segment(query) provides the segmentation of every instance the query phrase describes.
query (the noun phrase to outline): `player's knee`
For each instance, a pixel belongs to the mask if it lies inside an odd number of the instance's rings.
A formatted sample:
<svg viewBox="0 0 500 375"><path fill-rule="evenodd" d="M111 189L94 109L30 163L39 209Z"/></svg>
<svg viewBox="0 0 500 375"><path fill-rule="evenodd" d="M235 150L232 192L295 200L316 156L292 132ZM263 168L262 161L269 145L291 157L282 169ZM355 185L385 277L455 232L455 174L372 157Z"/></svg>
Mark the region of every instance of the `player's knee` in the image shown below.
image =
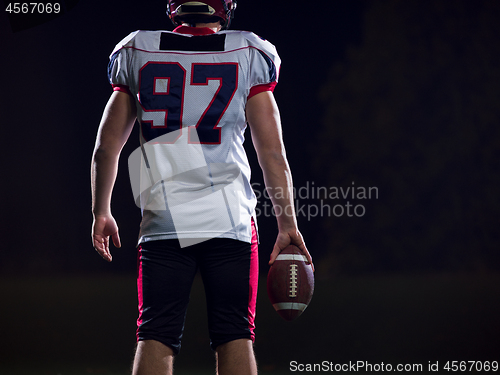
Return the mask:
<svg viewBox="0 0 500 375"><path fill-rule="evenodd" d="M217 353L226 352L244 350L251 350L253 353L253 341L250 339L243 338L241 339L235 339L221 344L216 347L215 349Z"/></svg>

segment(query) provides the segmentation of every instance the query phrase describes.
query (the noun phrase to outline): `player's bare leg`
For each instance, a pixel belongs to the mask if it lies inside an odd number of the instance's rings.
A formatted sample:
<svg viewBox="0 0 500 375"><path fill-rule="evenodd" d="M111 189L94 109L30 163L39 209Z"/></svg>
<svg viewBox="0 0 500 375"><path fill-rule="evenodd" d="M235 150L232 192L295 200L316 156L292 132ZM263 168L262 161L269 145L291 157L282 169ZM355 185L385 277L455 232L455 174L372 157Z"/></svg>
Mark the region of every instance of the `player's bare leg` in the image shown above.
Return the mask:
<svg viewBox="0 0 500 375"><path fill-rule="evenodd" d="M165 345L157 341L151 340L145 340L138 343L134 361L132 375L172 375L173 371L173 359L174 355L172 349Z"/></svg>
<svg viewBox="0 0 500 375"><path fill-rule="evenodd" d="M218 346L216 350L217 368L216 375L257 375L257 366L253 349L252 341L247 339L239 339Z"/></svg>

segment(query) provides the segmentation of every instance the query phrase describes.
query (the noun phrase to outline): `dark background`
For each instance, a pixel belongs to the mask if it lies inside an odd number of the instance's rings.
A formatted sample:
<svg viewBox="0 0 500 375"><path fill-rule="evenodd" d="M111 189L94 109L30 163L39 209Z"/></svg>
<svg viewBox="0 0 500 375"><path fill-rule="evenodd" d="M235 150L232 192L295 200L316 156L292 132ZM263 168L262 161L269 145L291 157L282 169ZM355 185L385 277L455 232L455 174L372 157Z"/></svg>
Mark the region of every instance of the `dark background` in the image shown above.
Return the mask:
<svg viewBox="0 0 500 375"><path fill-rule="evenodd" d="M498 359L500 339L498 273L500 265L499 207L500 170L500 4L495 1L329 1L313 2L256 0L239 2L232 29L251 30L275 44L282 59L281 77L275 93L282 117L284 137L296 187L377 187L378 195L370 199L317 197L298 199L305 211L319 205L364 205L364 216L300 215L297 219L316 264L316 295L306 314L293 326L300 335L289 337L291 329L273 316L263 289L260 295L262 344L256 348L264 370L284 368L302 352L303 361L340 360L407 361ZM114 260L110 265L100 259L91 246L90 161L99 120L111 91L106 74L109 53L121 39L136 29L172 29L162 1L105 1L68 1L65 14L37 26L14 32L32 21L27 17L10 23L4 6L0 15L0 103L3 123L1 249L3 335L15 340L1 350L0 363L32 365L44 358L48 364L88 362L72 355L66 342L80 342L78 352L90 362L106 363L91 343L104 341L114 348L120 332L121 345L110 355L109 364L131 356L125 349L133 346L135 248L140 213L133 202L125 160L138 145L137 128L124 149L112 209L120 227L123 249L113 250ZM259 217L261 272L265 277L267 260L277 231L274 218ZM262 179L248 133L247 144L255 182L262 187ZM26 340L39 349L22 352Z"/></svg>

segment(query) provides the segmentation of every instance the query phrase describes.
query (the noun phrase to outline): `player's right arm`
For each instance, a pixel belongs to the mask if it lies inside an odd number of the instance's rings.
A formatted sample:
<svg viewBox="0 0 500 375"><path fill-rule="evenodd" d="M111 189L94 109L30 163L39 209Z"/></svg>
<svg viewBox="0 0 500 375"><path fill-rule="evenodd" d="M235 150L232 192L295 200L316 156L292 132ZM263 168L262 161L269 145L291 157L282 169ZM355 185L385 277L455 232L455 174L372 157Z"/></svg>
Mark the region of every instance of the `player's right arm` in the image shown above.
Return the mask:
<svg viewBox="0 0 500 375"><path fill-rule="evenodd" d="M117 225L111 213L110 207L112 191L116 178L120 153L132 130L136 117L136 108L132 96L123 92L114 91L109 100L104 111L98 131L91 164L91 181L93 222L92 235L93 246L104 259L110 262L112 258L109 248L109 237L112 237L113 244L117 247L121 246Z"/></svg>

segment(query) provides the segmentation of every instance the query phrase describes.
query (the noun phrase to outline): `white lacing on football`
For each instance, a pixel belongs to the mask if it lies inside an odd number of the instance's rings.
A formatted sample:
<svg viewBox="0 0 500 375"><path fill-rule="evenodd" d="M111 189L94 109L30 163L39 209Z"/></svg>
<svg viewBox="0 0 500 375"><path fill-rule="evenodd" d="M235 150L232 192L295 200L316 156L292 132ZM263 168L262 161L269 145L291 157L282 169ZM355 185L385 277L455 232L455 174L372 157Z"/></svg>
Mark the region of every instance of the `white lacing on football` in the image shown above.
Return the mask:
<svg viewBox="0 0 500 375"><path fill-rule="evenodd" d="M289 297L292 298L297 297L297 271L298 265L294 264L290 264L290 290Z"/></svg>

